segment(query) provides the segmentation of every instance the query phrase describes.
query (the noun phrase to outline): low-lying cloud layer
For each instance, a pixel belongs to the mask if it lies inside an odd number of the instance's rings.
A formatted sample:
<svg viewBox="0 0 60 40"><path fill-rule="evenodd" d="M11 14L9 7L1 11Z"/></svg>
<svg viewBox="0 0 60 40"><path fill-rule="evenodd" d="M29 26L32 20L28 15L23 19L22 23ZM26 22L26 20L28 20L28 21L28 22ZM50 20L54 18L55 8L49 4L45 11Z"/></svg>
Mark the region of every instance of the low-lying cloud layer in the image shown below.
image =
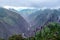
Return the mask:
<svg viewBox="0 0 60 40"><path fill-rule="evenodd" d="M54 7L60 7L60 0L0 0L0 6L7 6L5 5L10 6L14 6L27 7L35 7L40 8L45 7L49 8Z"/></svg>

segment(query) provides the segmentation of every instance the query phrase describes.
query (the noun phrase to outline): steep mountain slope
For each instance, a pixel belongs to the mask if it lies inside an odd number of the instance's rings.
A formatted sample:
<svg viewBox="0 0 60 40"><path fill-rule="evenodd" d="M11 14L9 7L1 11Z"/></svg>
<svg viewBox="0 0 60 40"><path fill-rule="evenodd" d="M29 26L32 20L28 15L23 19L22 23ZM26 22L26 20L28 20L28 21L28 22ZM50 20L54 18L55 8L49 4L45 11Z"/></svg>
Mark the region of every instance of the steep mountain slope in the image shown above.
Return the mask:
<svg viewBox="0 0 60 40"><path fill-rule="evenodd" d="M31 14L29 20L30 18L31 22L30 20L31 26L34 26L30 28L33 28L34 30L42 28L40 27L43 26L47 24L49 23L47 22L59 22L60 20L60 11L56 9L51 9L53 10L49 9L44 9L46 10L40 10L36 12L33 14ZM32 20L31 21L31 19L32 19Z"/></svg>
<svg viewBox="0 0 60 40"><path fill-rule="evenodd" d="M25 33L26 35L29 35L27 34L26 33L27 33L28 29L26 29L30 26L29 25L22 16L19 15L21 14L18 14L15 12L2 8L0 8L0 37L6 39L8 38L6 37L8 37L15 34Z"/></svg>
<svg viewBox="0 0 60 40"><path fill-rule="evenodd" d="M35 23L33 22L38 15L43 14L41 12L43 11L40 10L38 10L28 16L29 21L30 23ZM32 25L33 25L34 24L32 24Z"/></svg>

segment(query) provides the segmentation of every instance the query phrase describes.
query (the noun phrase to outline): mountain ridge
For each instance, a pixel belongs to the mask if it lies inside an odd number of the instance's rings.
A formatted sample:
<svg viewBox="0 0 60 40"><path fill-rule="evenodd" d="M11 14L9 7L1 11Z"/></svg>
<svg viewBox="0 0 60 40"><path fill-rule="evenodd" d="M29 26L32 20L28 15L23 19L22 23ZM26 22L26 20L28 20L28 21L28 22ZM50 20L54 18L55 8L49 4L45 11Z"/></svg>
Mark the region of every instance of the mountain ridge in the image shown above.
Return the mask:
<svg viewBox="0 0 60 40"><path fill-rule="evenodd" d="M28 30L27 27L28 29L29 25L22 16L19 16L21 15L17 13L3 8L0 8L0 25L1 23L0 27L1 31L0 29L1 34L0 32L0 37L5 38L3 39L7 39L7 37L10 37L8 36L16 34L25 33L26 34ZM2 27L4 28L1 28ZM5 29L7 30L4 30ZM23 31L23 29L24 29L24 30ZM27 33L27 35L28 35L28 34Z"/></svg>

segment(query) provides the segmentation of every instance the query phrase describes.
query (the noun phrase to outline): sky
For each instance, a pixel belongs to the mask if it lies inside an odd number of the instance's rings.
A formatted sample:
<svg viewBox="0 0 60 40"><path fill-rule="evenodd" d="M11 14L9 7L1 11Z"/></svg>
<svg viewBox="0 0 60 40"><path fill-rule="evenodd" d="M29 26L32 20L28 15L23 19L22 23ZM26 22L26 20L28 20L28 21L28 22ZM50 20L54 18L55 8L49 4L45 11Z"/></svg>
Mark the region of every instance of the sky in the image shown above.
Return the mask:
<svg viewBox="0 0 60 40"><path fill-rule="evenodd" d="M0 0L0 6L10 6L23 7L33 7L40 8L44 7L51 8L56 7L60 7L60 0Z"/></svg>

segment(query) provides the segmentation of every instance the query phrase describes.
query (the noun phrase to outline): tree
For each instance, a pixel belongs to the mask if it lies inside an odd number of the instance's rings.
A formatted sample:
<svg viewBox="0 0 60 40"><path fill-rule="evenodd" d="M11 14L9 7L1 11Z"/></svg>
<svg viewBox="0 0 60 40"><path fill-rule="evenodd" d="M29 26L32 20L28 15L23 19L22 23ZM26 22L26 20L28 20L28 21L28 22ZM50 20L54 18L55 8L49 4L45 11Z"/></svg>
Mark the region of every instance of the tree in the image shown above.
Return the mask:
<svg viewBox="0 0 60 40"><path fill-rule="evenodd" d="M30 37L28 38L26 39L28 40L35 40L35 37Z"/></svg>
<svg viewBox="0 0 60 40"><path fill-rule="evenodd" d="M36 40L60 40L60 24L58 23L49 23L48 25L44 26L41 30L37 32L35 36L36 38Z"/></svg>
<svg viewBox="0 0 60 40"><path fill-rule="evenodd" d="M2 38L0 38L0 40L5 40Z"/></svg>
<svg viewBox="0 0 60 40"><path fill-rule="evenodd" d="M23 35L14 35L10 37L9 36L9 40L23 40L25 39L21 36Z"/></svg>

